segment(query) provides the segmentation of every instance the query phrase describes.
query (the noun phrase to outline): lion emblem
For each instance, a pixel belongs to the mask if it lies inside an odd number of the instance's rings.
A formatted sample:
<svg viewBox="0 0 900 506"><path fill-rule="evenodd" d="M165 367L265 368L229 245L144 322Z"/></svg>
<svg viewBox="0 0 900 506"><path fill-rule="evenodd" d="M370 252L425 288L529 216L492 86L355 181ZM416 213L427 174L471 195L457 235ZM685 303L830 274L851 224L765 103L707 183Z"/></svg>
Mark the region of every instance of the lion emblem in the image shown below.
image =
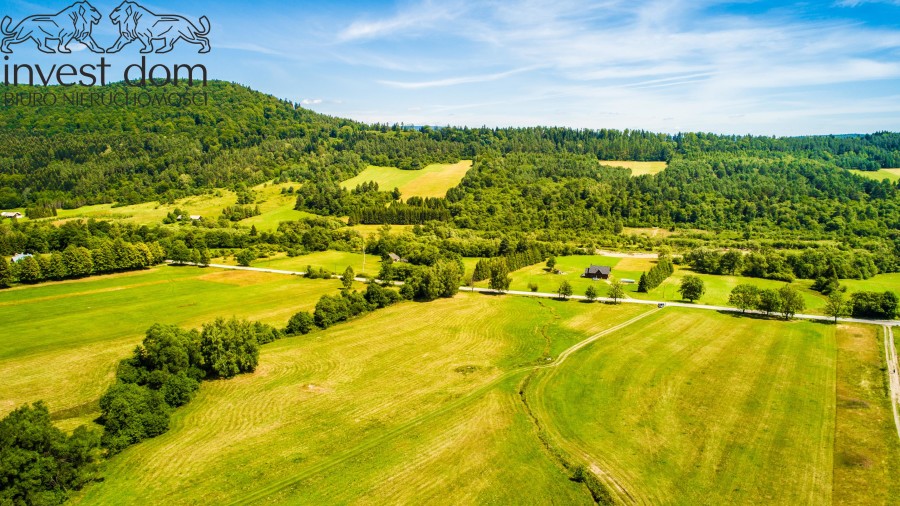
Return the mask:
<svg viewBox="0 0 900 506"><path fill-rule="evenodd" d="M158 40L162 41L162 45L154 52L159 53L167 53L173 50L176 42L180 40L200 45L199 53L208 53L210 49L210 42L206 36L210 30L210 25L206 15L199 18L202 30L197 28L194 24L183 16L175 15L159 15L134 2L126 0L119 5L110 15L110 20L119 27L119 36L114 45L106 51L110 53L118 52L125 46L135 40L139 41L143 47L140 52L146 54L154 51L153 41Z"/></svg>
<svg viewBox="0 0 900 506"><path fill-rule="evenodd" d="M97 53L103 53L104 49L95 42L92 35L93 25L97 24L102 16L91 4L85 1L75 3L56 14L28 16L12 29L8 28L13 20L8 16L4 17L0 26L3 36L0 49L3 53L12 53L10 46L32 40L36 42L38 50L45 53L71 53L68 45L74 41L82 43L90 50ZM56 41L55 48L49 41Z"/></svg>

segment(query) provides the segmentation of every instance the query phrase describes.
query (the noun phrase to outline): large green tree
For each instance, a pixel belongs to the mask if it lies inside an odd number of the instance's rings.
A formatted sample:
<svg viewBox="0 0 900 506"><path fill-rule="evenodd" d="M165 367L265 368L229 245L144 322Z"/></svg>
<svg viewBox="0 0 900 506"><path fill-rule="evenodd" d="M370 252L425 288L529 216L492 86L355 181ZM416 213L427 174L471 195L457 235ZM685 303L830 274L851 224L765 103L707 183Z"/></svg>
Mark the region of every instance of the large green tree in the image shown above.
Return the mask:
<svg viewBox="0 0 900 506"><path fill-rule="evenodd" d="M697 276L688 275L683 277L679 290L683 299L693 302L703 296L705 292L705 286L703 280Z"/></svg>

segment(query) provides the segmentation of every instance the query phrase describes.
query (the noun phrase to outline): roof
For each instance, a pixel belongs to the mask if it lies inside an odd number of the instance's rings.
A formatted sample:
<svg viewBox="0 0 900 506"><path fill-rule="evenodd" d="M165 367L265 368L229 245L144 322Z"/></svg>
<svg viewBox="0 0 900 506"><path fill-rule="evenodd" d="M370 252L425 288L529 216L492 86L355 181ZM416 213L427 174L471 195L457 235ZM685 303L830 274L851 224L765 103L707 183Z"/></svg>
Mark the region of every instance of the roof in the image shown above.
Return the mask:
<svg viewBox="0 0 900 506"><path fill-rule="evenodd" d="M585 274L588 275L600 274L603 275L609 275L611 272L611 267L607 266L600 266L592 265L585 269Z"/></svg>
<svg viewBox="0 0 900 506"><path fill-rule="evenodd" d="M392 261L397 262L406 262L403 258L396 254L392 252L388 253L389 259L390 257Z"/></svg>
<svg viewBox="0 0 900 506"><path fill-rule="evenodd" d="M19 212L2 212L0 215L1 216L5 218L20 217L24 216Z"/></svg>
<svg viewBox="0 0 900 506"><path fill-rule="evenodd" d="M27 254L22 253L18 254L15 254L11 259L14 263L22 260L28 257L33 257L33 255L31 254Z"/></svg>
<svg viewBox="0 0 900 506"><path fill-rule="evenodd" d="M199 215L190 215L190 219L195 221L200 220L201 220L201 216Z"/></svg>

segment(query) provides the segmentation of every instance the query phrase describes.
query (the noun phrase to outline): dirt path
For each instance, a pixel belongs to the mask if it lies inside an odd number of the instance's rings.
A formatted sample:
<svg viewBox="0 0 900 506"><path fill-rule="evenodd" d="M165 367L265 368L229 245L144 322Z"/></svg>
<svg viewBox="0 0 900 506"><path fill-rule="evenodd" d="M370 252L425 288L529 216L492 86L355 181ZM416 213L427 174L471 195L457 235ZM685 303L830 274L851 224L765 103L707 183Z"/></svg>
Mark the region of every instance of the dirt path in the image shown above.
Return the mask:
<svg viewBox="0 0 900 506"><path fill-rule="evenodd" d="M900 438L900 414L898 414L898 406L900 406L900 371L898 371L898 363L892 328L891 326L884 326L884 333L885 355L889 377L889 387L890 398L896 429L897 427L898 438Z"/></svg>

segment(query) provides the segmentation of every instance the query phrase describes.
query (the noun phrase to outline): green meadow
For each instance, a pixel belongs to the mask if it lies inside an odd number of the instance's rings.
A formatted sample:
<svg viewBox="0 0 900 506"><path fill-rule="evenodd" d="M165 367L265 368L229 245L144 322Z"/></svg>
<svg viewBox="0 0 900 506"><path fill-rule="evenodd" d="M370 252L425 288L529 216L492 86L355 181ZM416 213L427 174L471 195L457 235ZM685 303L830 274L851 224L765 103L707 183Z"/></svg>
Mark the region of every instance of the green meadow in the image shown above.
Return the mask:
<svg viewBox="0 0 900 506"><path fill-rule="evenodd" d="M454 164L431 164L420 170L403 170L392 167L386 167L370 166L357 176L341 183L342 188L352 189L363 182L375 181L384 192L398 187L404 199L412 196L429 197L444 197L448 189L457 186L468 171L472 166L472 160L464 160Z"/></svg>
<svg viewBox="0 0 900 506"><path fill-rule="evenodd" d="M176 324L193 329L220 316L237 316L283 326L294 312L312 309L321 295L338 292L339 280L307 280L297 277L249 272L225 271L209 268L163 266L143 271L17 288L0 291L0 397L0 413L4 414L24 403L43 399L60 419L72 417L71 425L92 419L97 414L96 401L112 380L115 368L142 339L145 330L155 323Z"/></svg>

